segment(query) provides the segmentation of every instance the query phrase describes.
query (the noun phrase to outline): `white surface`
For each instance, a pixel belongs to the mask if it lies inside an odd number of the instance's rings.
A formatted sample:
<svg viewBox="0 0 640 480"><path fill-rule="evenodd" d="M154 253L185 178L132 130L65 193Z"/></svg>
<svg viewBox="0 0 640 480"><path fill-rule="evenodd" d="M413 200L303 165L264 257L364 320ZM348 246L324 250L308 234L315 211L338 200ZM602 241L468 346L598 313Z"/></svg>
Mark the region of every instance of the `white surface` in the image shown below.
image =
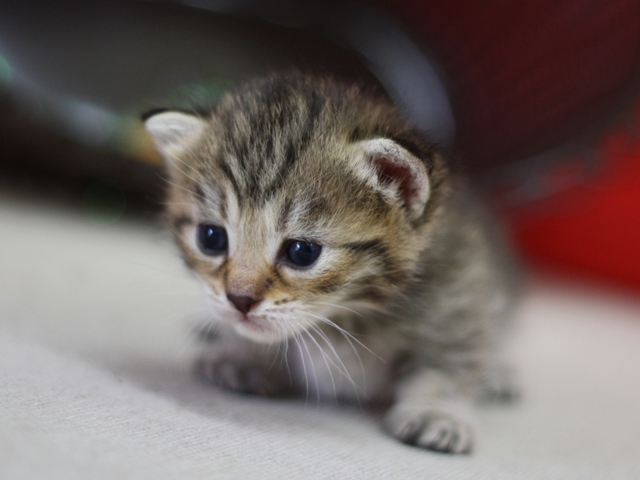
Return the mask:
<svg viewBox="0 0 640 480"><path fill-rule="evenodd" d="M535 479L640 478L640 300L559 283L537 282L526 296L521 315L522 326L514 346L525 389L524 399L518 406L481 408L479 440L477 451L467 458L439 455L399 444L383 435L372 415L354 408L318 407L314 402L278 401L232 395L200 384L189 373L192 351L188 338L188 316L203 310L198 287L185 271L161 228L123 221L111 226L96 226L82 214L0 199L0 479L9 479L222 478L376 478Z"/></svg>

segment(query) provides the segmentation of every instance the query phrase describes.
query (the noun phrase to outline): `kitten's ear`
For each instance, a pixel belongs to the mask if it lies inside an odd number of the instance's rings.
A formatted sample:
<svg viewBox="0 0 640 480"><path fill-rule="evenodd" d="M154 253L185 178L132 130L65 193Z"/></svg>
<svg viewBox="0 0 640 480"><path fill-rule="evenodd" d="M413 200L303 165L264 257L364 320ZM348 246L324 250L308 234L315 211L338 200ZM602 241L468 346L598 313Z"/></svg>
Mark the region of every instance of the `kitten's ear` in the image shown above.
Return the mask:
<svg viewBox="0 0 640 480"><path fill-rule="evenodd" d="M155 145L159 152L165 159L170 160L172 156L177 154L184 150L192 140L196 139L202 131L205 124L204 120L194 115L177 111L166 110L146 114L143 118L146 130L151 134Z"/></svg>
<svg viewBox="0 0 640 480"><path fill-rule="evenodd" d="M358 148L362 149L365 170L368 181L372 183L374 187L382 192L386 197L401 201L408 213L411 220L419 218L422 214L429 198L430 188L427 170L423 162L413 154L392 140L384 138L364 140L357 143Z"/></svg>

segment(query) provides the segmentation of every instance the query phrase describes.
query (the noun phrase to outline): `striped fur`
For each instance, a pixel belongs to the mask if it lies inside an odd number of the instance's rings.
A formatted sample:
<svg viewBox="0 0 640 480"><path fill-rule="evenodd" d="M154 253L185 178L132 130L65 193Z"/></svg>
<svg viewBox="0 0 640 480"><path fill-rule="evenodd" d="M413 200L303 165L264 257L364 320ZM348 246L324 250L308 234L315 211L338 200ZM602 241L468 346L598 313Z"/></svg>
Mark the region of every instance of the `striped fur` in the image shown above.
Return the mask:
<svg viewBox="0 0 640 480"><path fill-rule="evenodd" d="M299 75L283 75L253 81L227 94L215 105L192 114L183 112L162 123L164 111L150 117L146 123L167 163L170 176L167 217L187 265L195 271L205 286L222 339L211 347L202 369L212 381L238 390L279 395L291 389L319 398L394 402L384 424L400 440L439 451L468 452L473 444L472 428L462 411L490 383L497 394L510 392L508 386L494 376L505 369L498 354L515 294L510 254L461 179L451 174L437 147L414 133L387 98L363 87ZM317 263L309 269L294 269L282 261L283 247L289 239L312 240L324 247ZM229 235L229 253L221 256L206 256L198 250L195 231L201 223L223 226ZM246 317L240 314L226 298L227 293L263 299ZM366 153L377 145L391 153ZM278 344L278 348L265 348L259 344Z"/></svg>

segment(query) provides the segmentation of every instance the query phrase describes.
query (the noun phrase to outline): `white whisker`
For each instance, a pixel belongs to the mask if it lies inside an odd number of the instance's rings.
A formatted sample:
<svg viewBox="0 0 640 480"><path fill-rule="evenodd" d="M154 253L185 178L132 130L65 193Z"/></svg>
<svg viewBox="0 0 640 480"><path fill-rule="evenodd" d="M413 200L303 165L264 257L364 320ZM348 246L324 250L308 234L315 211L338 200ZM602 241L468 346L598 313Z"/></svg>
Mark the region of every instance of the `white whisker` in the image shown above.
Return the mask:
<svg viewBox="0 0 640 480"><path fill-rule="evenodd" d="M290 340L288 340L284 342L284 350L283 355L285 363L285 366L287 370L289 376L290 388L294 387L293 386L293 379L290 368L289 361L288 362L289 348Z"/></svg>
<svg viewBox="0 0 640 480"><path fill-rule="evenodd" d="M361 313L347 307L335 304L328 302L321 302L315 301L317 302L309 302L311 303L321 305L326 305L346 310L355 314L361 317L363 316Z"/></svg>
<svg viewBox="0 0 640 480"><path fill-rule="evenodd" d="M315 313L307 312L307 314L331 326L340 332L351 345L355 348L351 342L352 340L359 344L363 348L376 357L382 361L386 363L387 362L365 345L352 334L341 327L326 317Z"/></svg>
<svg viewBox="0 0 640 480"><path fill-rule="evenodd" d="M294 336L293 338L298 348L303 368L305 375L306 392L305 399L305 407L307 406L309 397L309 382L307 369L305 359L304 361L304 356L299 340L301 337L299 332L294 332Z"/></svg>
<svg viewBox="0 0 640 480"><path fill-rule="evenodd" d="M308 355L311 362L311 367L316 386L317 406L320 402L320 391L318 379L314 361L308 346L301 333L305 333L305 330L301 330L300 339Z"/></svg>
<svg viewBox="0 0 640 480"><path fill-rule="evenodd" d="M334 395L334 399L337 404L337 390L332 371L329 365L326 354L320 345L308 330L305 330L302 332L307 334L307 335L314 343L318 348L322 356L330 376L331 382L333 387ZM335 365L332 361L331 363ZM317 373L316 376L317 378Z"/></svg>
<svg viewBox="0 0 640 480"><path fill-rule="evenodd" d="M331 343L327 335L317 326L313 325L312 327L323 339L332 350L335 357L340 363L341 367L336 366L350 382L353 388L359 405L360 405L360 398L357 391L360 391L366 398L366 372L362 361L358 351L355 349L354 345L349 342L354 353L359 363L361 370L363 381L364 382L363 387L358 386L347 369L344 363Z"/></svg>

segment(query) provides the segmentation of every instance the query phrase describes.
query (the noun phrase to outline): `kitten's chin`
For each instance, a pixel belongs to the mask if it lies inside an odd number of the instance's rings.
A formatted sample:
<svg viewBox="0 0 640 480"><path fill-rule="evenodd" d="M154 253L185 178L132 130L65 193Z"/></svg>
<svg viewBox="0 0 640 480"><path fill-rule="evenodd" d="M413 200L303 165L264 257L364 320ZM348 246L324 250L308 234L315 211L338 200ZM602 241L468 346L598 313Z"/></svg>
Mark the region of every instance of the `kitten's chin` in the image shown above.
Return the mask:
<svg viewBox="0 0 640 480"><path fill-rule="evenodd" d="M242 321L234 324L234 330L238 335L253 341L257 343L272 344L283 342L289 338L290 334L285 331L254 322L246 321Z"/></svg>

